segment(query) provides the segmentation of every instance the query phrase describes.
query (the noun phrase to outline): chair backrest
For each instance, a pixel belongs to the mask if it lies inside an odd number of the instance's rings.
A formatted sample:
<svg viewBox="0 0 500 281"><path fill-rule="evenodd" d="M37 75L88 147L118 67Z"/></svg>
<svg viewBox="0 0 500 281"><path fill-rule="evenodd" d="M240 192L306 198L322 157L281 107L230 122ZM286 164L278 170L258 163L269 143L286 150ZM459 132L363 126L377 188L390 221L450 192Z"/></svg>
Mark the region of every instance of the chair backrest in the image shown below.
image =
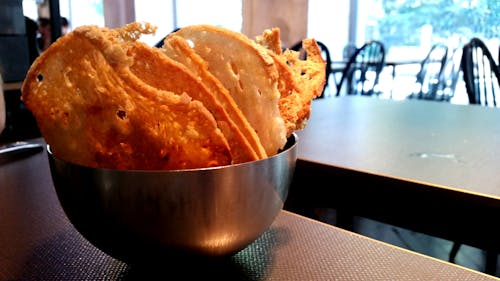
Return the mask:
<svg viewBox="0 0 500 281"><path fill-rule="evenodd" d="M437 92L438 92L441 74L445 67L448 57L448 47L440 42L431 47L425 58L421 62L419 71L416 76L415 88L410 96L410 98L433 100L437 99Z"/></svg>
<svg viewBox="0 0 500 281"><path fill-rule="evenodd" d="M325 90L328 86L330 76L332 73L332 62L330 53L328 48L325 44L320 41L316 41L321 50L323 57L324 58L326 63L325 70L325 74L326 78L324 87L322 93L318 98L323 98ZM301 52L302 59L305 59L305 53L303 52L302 45L302 41L299 41L290 48L290 50L295 50L293 51Z"/></svg>
<svg viewBox="0 0 500 281"><path fill-rule="evenodd" d="M458 81L460 76L461 64L462 52L462 48L455 48L448 57L439 77L439 82L437 91L435 97L436 100L449 101L454 97L455 92Z"/></svg>
<svg viewBox="0 0 500 281"><path fill-rule="evenodd" d="M317 43L321 49L323 55L326 62L326 67L325 71L326 79L325 88L327 87L329 82L329 78L332 73L332 62L330 53L328 48L325 44L320 41L317 41ZM322 95L319 97L323 97L323 93ZM324 94L324 89L323 92Z"/></svg>
<svg viewBox="0 0 500 281"><path fill-rule="evenodd" d="M481 39L477 38L472 38L463 48L463 52L461 62L461 66L465 84L470 104L477 104L496 107L497 105L497 99L500 95L500 71L487 47Z"/></svg>
<svg viewBox="0 0 500 281"><path fill-rule="evenodd" d="M346 65L340 81L337 86L337 91L336 96L340 95L343 85L346 85L345 91L347 95L367 95L380 94L377 88L380 74L385 64L385 48L383 43L375 40L367 41L367 42L353 53Z"/></svg>

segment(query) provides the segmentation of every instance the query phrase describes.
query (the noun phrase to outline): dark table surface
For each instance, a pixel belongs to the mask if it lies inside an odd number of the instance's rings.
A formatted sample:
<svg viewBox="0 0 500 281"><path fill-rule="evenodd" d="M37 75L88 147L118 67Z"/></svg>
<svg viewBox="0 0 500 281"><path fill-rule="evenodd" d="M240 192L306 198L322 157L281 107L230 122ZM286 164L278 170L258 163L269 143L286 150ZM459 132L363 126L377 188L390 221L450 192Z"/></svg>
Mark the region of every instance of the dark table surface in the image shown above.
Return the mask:
<svg viewBox="0 0 500 281"><path fill-rule="evenodd" d="M234 256L224 260L201 263L194 261L167 261L139 266L126 264L103 253L82 237L67 219L59 203L51 180L46 151L3 162L0 167L0 280L130 280L173 279L175 275L178 279L255 280L498 280L491 276L399 248L286 211L281 212L269 229L251 245Z"/></svg>
<svg viewBox="0 0 500 281"><path fill-rule="evenodd" d="M412 100L399 101L357 96L346 96L313 101L311 117L306 128L299 132L299 158L293 185L287 203L288 209L301 213L311 207L333 207L350 214L362 216L485 249L500 250L500 125L500 109L469 105L455 105L443 102Z"/></svg>

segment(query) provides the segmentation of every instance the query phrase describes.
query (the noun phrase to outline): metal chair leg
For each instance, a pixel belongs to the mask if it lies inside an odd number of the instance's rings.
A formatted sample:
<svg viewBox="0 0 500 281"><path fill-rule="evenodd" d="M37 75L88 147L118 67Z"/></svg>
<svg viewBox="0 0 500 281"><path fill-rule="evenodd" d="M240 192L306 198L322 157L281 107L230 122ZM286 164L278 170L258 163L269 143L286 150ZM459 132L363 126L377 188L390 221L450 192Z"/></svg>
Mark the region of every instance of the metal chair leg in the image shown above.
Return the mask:
<svg viewBox="0 0 500 281"><path fill-rule="evenodd" d="M493 250L487 250L486 252L486 256L485 273L489 274L490 275L496 276L496 273L498 258L499 253Z"/></svg>
<svg viewBox="0 0 500 281"><path fill-rule="evenodd" d="M450 251L449 257L448 261L452 263L455 263L455 258L461 246L461 244L457 242L454 242L454 243L451 250Z"/></svg>

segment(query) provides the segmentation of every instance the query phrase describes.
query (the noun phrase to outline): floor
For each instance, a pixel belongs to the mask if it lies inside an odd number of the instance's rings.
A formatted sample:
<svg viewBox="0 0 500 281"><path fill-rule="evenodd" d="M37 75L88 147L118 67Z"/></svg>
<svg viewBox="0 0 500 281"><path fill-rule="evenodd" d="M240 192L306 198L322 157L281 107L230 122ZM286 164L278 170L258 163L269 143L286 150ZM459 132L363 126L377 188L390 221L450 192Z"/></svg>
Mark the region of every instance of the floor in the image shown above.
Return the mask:
<svg viewBox="0 0 500 281"><path fill-rule="evenodd" d="M448 261L449 255L453 242L448 240L443 239L416 232L368 219L355 216L354 221L353 231L372 238L410 250L431 256L443 260ZM485 254L483 250L465 245L461 245L460 249L455 258L455 264L479 271L484 272ZM336 221L336 214L334 209L321 209L318 214L319 220L335 225ZM496 276L500 278L500 257L497 265Z"/></svg>

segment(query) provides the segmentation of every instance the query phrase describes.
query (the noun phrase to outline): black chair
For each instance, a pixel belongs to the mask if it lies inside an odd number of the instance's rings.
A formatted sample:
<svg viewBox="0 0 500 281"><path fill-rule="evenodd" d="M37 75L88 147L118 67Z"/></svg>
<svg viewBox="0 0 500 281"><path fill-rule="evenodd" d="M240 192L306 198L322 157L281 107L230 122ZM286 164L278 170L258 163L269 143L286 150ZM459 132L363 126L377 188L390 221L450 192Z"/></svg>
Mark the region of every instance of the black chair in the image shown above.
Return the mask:
<svg viewBox="0 0 500 281"><path fill-rule="evenodd" d="M332 62L330 53L328 48L325 44L320 41L316 41L321 50L323 57L324 58L326 62L326 66L325 73L326 79L324 87L322 93L318 98L323 98L324 96L325 89L328 87L329 83L329 78L332 73ZM290 50L295 50L293 51L301 52L302 56L302 60L306 58L302 48L302 41L299 41L290 48Z"/></svg>
<svg viewBox="0 0 500 281"><path fill-rule="evenodd" d="M385 63L385 48L383 43L375 40L367 41L366 43L354 52L348 61L342 74L341 80L337 85L337 96L341 95L341 91L344 84L346 85L345 93L348 95L376 95L380 94L378 87L379 78Z"/></svg>
<svg viewBox="0 0 500 281"><path fill-rule="evenodd" d="M497 106L497 98L500 94L500 73L499 68L487 47L481 39L477 38L472 38L467 44L463 46L463 50L461 60L461 67L466 88L470 104L495 107ZM486 253L486 258L485 273L494 273L496 269L498 257L498 252L489 249ZM460 242L454 242L449 255L449 261L454 262L457 254L461 246Z"/></svg>
<svg viewBox="0 0 500 281"><path fill-rule="evenodd" d="M448 58L448 47L442 43L434 44L420 64L420 69L416 76L415 88L409 98L432 100L444 99L444 96L437 96L440 85L440 80Z"/></svg>
<svg viewBox="0 0 500 281"><path fill-rule="evenodd" d="M455 90L460 77L461 72L461 66L462 48L455 48L452 52L448 57L439 78L439 82L437 91L435 96L436 100L446 101L450 101L454 96Z"/></svg>
<svg viewBox="0 0 500 281"><path fill-rule="evenodd" d="M464 80L470 104L480 104L478 105L497 107L497 100L500 94L500 71L489 50L482 40L478 38L472 38L463 48L461 64Z"/></svg>
<svg viewBox="0 0 500 281"><path fill-rule="evenodd" d="M159 41L153 46L159 48L160 48L164 45L164 41L168 35L165 36ZM169 33L173 33L179 30L180 28L178 27L176 28Z"/></svg>

